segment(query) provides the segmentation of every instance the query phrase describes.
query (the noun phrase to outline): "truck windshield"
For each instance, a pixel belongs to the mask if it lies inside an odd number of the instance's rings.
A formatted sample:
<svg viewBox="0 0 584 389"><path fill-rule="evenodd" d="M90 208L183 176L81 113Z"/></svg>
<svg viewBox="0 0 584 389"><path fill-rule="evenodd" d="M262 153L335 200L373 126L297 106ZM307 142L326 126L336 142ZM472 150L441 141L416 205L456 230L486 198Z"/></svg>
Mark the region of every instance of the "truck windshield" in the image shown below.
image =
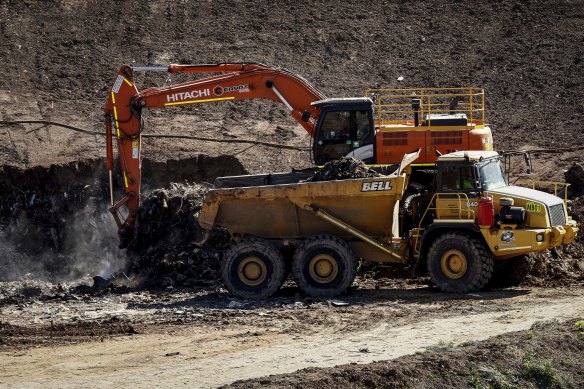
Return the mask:
<svg viewBox="0 0 584 389"><path fill-rule="evenodd" d="M479 172L481 184L483 190L491 190L507 186L507 184L503 170L499 160L498 159L494 159L484 164L479 166Z"/></svg>

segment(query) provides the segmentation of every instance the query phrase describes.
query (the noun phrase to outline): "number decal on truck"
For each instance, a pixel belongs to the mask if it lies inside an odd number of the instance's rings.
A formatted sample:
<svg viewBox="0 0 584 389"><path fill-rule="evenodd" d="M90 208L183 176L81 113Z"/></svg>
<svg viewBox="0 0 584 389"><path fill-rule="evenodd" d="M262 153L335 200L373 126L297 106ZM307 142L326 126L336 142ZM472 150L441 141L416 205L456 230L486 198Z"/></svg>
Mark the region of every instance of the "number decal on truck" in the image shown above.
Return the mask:
<svg viewBox="0 0 584 389"><path fill-rule="evenodd" d="M526 210L527 212L536 213L540 213L542 209L541 204L534 202L527 202L526 205Z"/></svg>

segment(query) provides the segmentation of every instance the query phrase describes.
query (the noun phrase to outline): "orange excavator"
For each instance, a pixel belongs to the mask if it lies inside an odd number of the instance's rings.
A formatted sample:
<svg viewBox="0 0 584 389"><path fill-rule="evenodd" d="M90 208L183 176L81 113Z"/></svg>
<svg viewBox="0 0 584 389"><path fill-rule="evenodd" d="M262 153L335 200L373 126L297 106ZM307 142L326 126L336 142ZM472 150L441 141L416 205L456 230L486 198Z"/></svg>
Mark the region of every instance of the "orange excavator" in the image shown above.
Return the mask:
<svg viewBox="0 0 584 389"><path fill-rule="evenodd" d="M365 97L345 98L328 98L306 80L293 72L256 63L220 63L221 64L170 65L166 67L140 67L122 66L108 95L105 107L107 166L110 176L111 211L118 226L122 242L131 236L139 203L141 176L141 135L143 127L142 110L186 105L249 99L267 99L281 103L289 109L292 116L312 137L312 157L318 165L345 156L351 156L371 164L379 163L388 164L399 162L407 152L421 147L423 151L420 160L421 164L433 164L439 154L459 150L492 150L491 130L484 124L484 93L474 88L368 90ZM192 81L169 86L149 88L139 91L134 80L134 71L160 71L172 73L212 73L212 75ZM114 164L113 149L114 136L117 141L125 196L114 204L112 177ZM125 205L128 211L124 219L119 212ZM374 118L374 107L378 114Z"/></svg>

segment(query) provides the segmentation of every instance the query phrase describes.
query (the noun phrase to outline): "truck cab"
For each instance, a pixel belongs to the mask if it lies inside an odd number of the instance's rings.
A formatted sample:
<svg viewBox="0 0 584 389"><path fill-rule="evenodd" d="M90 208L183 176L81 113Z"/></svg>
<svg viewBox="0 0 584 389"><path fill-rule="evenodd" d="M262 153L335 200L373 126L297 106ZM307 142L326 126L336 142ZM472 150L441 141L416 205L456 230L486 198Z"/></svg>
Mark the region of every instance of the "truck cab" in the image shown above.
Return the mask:
<svg viewBox="0 0 584 389"><path fill-rule="evenodd" d="M577 224L568 215L564 200L554 195L529 188L509 185L501 163L501 156L493 151L460 151L437 157L434 193L430 193L431 199L426 201L425 211L419 220L419 227L412 229L410 236L414 254L417 259L417 274L427 270L435 284L445 291L464 292L478 289L486 284L493 274L494 269L505 269L506 276L519 278L517 269L525 262L527 254L573 243L578 231Z"/></svg>

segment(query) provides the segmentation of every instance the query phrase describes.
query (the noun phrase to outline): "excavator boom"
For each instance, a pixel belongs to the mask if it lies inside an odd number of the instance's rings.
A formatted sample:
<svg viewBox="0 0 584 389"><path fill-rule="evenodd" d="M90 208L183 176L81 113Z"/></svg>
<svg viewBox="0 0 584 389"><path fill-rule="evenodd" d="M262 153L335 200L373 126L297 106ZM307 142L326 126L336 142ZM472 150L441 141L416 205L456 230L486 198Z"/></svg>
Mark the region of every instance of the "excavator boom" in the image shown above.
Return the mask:
<svg viewBox="0 0 584 389"><path fill-rule="evenodd" d="M139 204L141 173L140 155L141 151L142 109L160 109L178 106L248 99L265 99L280 102L288 108L293 116L312 137L320 109L310 103L326 99L325 95L300 76L289 71L256 63L221 63L219 64L181 65L172 64L167 67L131 67L124 64L118 72L105 104L107 148L107 168L110 173L110 191L112 186L113 156L113 139L117 141L125 195L123 199L114 204L113 191L111 197L111 211L114 216L122 237L131 233ZM196 80L169 86L149 88L139 91L134 81L134 71L165 71L171 73L213 73L212 75ZM129 215L123 221L118 210L126 204Z"/></svg>

